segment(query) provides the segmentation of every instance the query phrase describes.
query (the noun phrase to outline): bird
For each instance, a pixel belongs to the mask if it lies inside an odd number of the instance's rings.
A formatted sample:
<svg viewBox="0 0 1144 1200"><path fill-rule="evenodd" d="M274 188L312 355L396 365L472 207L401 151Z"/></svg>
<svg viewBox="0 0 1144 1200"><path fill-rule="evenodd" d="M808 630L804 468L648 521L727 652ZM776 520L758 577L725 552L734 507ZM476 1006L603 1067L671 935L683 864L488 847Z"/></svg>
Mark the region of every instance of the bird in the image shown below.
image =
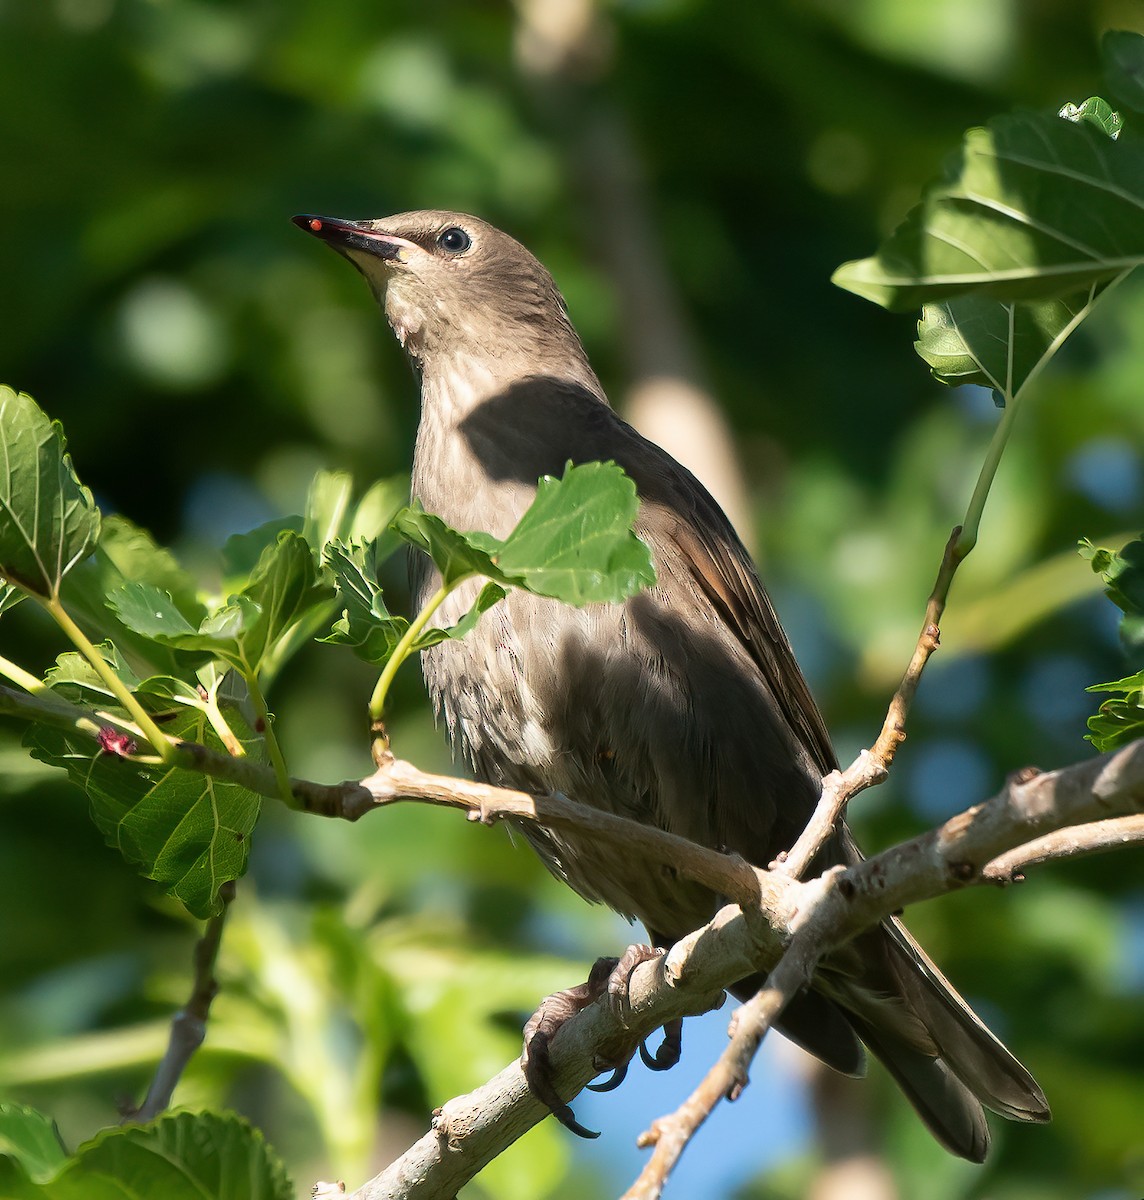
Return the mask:
<svg viewBox="0 0 1144 1200"><path fill-rule="evenodd" d="M576 608L517 589L483 615L473 633L420 651L425 684L454 749L479 779L494 785L564 797L766 865L792 846L816 806L823 777L837 766L829 734L750 555L710 492L681 464L623 420L610 405L551 274L524 245L484 220L458 212L426 210L361 221L301 214L293 222L345 257L363 275L414 369L421 397L411 476L412 497L453 527L506 537L533 501L540 478L560 474L567 463L615 461L634 481L641 501L634 529L651 551L657 582L624 601ZM864 1072L866 1048L881 1060L938 1141L956 1155L981 1163L990 1143L985 1107L1016 1121L1046 1122L1050 1110L1041 1088L947 981L895 916L834 954L784 1012L777 1028L830 1066L852 1076ZM521 831L552 872L585 898L643 923L653 946L663 948L710 921L720 902L711 890L587 835L521 824ZM811 874L862 858L843 822L812 864ZM426 555L411 559L413 600L421 605L439 588L439 575ZM476 580L453 593L435 619L448 626L470 607L480 585ZM744 999L760 985L755 977L729 989Z"/></svg>

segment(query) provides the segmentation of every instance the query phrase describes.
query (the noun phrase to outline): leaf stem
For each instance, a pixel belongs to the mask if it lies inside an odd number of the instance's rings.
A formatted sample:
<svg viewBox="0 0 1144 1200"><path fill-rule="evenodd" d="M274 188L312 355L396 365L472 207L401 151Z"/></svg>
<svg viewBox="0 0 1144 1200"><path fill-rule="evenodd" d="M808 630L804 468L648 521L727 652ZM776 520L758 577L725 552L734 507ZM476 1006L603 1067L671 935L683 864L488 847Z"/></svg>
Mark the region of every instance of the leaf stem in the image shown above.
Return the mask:
<svg viewBox="0 0 1144 1200"><path fill-rule="evenodd" d="M5 657L0 655L0 673L22 688L30 694L37 695L50 692L48 685L26 670Z"/></svg>
<svg viewBox="0 0 1144 1200"><path fill-rule="evenodd" d="M271 763L280 792L280 798L290 807L297 807L284 757L273 729L271 716L257 674L251 672L244 675L257 719L257 730L264 737Z"/></svg>
<svg viewBox="0 0 1144 1200"><path fill-rule="evenodd" d="M246 754L245 748L228 723L218 703L218 689L221 678L215 680L214 684L206 693L206 699L201 702L201 709L228 752L233 756L240 757Z"/></svg>
<svg viewBox="0 0 1144 1200"><path fill-rule="evenodd" d="M472 577L472 572L454 580L451 584L442 584L410 624L386 662L370 700L368 711L372 722L379 722L383 714L388 691L399 668L412 652L413 647L433 615L448 596L459 584Z"/></svg>
<svg viewBox="0 0 1144 1200"><path fill-rule="evenodd" d="M961 532L954 551L957 560L961 561L970 553L976 544L983 510L1003 453L1007 444L1020 404L1023 389L1016 396L1006 397L1006 402L1001 419L994 432L963 520Z"/></svg>
<svg viewBox="0 0 1144 1200"><path fill-rule="evenodd" d="M46 598L34 597L49 613L63 631L84 656L111 692L127 711L164 763L170 763L176 755L170 738L165 736L131 691L112 669L102 655L67 612L57 596Z"/></svg>

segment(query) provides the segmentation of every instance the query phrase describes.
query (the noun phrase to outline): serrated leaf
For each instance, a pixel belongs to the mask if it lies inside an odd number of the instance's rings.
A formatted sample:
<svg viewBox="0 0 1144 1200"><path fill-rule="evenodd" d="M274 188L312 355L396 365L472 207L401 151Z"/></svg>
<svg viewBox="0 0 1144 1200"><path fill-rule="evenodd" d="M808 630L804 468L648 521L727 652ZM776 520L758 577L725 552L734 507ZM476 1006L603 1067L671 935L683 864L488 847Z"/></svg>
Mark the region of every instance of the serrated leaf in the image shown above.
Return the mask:
<svg viewBox="0 0 1144 1200"><path fill-rule="evenodd" d="M45 674L45 683L69 696L107 707L110 700L113 707L119 709L119 701L85 656L77 652L64 652L58 656L55 665ZM134 691L140 683L139 677L121 658L115 646L110 642L103 642L95 648L105 662L128 689Z"/></svg>
<svg viewBox="0 0 1144 1200"><path fill-rule="evenodd" d="M260 1133L234 1114L194 1113L183 1112L162 1117L151 1125L110 1128L83 1146L56 1177L38 1185L19 1189L19 1200L172 1200L292 1200L293 1190L282 1164Z"/></svg>
<svg viewBox="0 0 1144 1200"><path fill-rule="evenodd" d="M342 617L336 621L330 634L319 640L349 646L362 659L375 665L384 663L408 628L408 620L391 614L384 602L382 589L378 579L377 542L367 544L332 542L325 547L326 560L337 581L338 602L342 605Z"/></svg>
<svg viewBox="0 0 1144 1200"><path fill-rule="evenodd" d="M55 597L66 574L90 553L99 537L100 513L89 490L79 482L67 451L61 424L51 421L29 396L0 386L0 578L43 598Z"/></svg>
<svg viewBox="0 0 1144 1200"><path fill-rule="evenodd" d="M249 584L241 593L259 606L262 616L242 639L241 652L253 671L275 642L315 609L330 603L334 596L334 588L322 580L312 550L303 538L294 533L282 533L275 544L264 552Z"/></svg>
<svg viewBox="0 0 1144 1200"><path fill-rule="evenodd" d="M1144 736L1144 692L1138 688L1129 692L1122 698L1106 700L1097 713L1089 717L1087 738L1101 752L1114 750ZM1107 684L1090 687L1089 691L1114 690L1114 685Z"/></svg>
<svg viewBox="0 0 1144 1200"><path fill-rule="evenodd" d="M264 659L295 624L334 598L334 588L322 581L309 546L295 531L279 532L273 544L264 548L249 584L195 629L182 615L169 594L146 584L129 584L113 593L107 600L123 622L136 633L177 649L207 652L246 674L256 673Z"/></svg>
<svg viewBox="0 0 1144 1200"><path fill-rule="evenodd" d="M530 591L577 605L598 602L617 602L656 582L649 549L632 532L639 504L634 482L615 463L589 463L578 466L568 465L560 481L548 476L539 482L536 498L494 558L504 577Z"/></svg>
<svg viewBox="0 0 1144 1200"><path fill-rule="evenodd" d="M1109 91L1117 100L1137 112L1144 113L1144 38L1140 34L1124 31L1107 31L1101 40L1101 51L1104 68L1104 75Z"/></svg>
<svg viewBox="0 0 1144 1200"><path fill-rule="evenodd" d="M264 554L274 546L283 533L300 534L303 527L303 518L292 516L273 519L247 532L231 535L225 542L222 552L223 579L227 590L240 591L248 581L260 563Z"/></svg>
<svg viewBox="0 0 1144 1200"><path fill-rule="evenodd" d="M1118 551L1100 549L1087 542L1082 545L1082 553L1089 557L1094 571L1104 579L1108 596L1125 614L1144 615L1144 536L1129 542Z"/></svg>
<svg viewBox="0 0 1144 1200"><path fill-rule="evenodd" d="M1106 284L1072 296L1040 302L1003 303L978 295L961 296L944 302L924 305L914 349L929 365L934 378L947 385L976 384L991 388L1010 401L1024 385L1053 355L1087 315Z"/></svg>
<svg viewBox="0 0 1144 1200"><path fill-rule="evenodd" d="M0 614L14 607L25 598L24 593L12 585L6 583L0 582Z"/></svg>
<svg viewBox="0 0 1144 1200"><path fill-rule="evenodd" d="M107 596L130 583L146 583L171 595L175 606L192 625L200 622L207 611L197 597L195 582L167 549L157 545L149 533L118 514L104 519L95 553L69 574L61 593L67 612L99 638L110 638L140 673L162 672L174 675L193 668L202 658L150 640L129 629L108 605Z"/></svg>
<svg viewBox="0 0 1144 1200"><path fill-rule="evenodd" d="M1127 133L1114 141L1088 121L1077 123L1048 114L1020 113L996 117L987 127L968 130L960 153L948 161L942 177L927 188L922 200L872 257L846 263L834 273L835 284L897 312L973 291L1000 300L1036 300L1071 295L1106 282L1144 260L1144 141Z"/></svg>
<svg viewBox="0 0 1144 1200"><path fill-rule="evenodd" d="M1119 692L1127 694L1135 692L1144 692L1144 669L1134 674L1121 679L1104 683L1091 685L1085 689L1089 692Z"/></svg>
<svg viewBox="0 0 1144 1200"><path fill-rule="evenodd" d="M26 1176L33 1182L42 1182L55 1176L67 1161L67 1154L54 1121L34 1109L19 1104L0 1104L0 1156L11 1158L18 1162Z"/></svg>
<svg viewBox="0 0 1144 1200"><path fill-rule="evenodd" d="M260 812L261 798L236 784L214 779L186 769L145 766L93 749L90 739L45 726L34 726L25 734L25 744L36 759L64 768L89 797L93 819L107 841L144 874L180 900L192 914L203 919L219 910L218 892L222 884L241 877L246 871L250 836ZM162 724L165 731L178 738L203 744L223 754L225 750L202 712L183 708ZM251 756L260 757L262 744L235 710L226 710L231 727Z"/></svg>

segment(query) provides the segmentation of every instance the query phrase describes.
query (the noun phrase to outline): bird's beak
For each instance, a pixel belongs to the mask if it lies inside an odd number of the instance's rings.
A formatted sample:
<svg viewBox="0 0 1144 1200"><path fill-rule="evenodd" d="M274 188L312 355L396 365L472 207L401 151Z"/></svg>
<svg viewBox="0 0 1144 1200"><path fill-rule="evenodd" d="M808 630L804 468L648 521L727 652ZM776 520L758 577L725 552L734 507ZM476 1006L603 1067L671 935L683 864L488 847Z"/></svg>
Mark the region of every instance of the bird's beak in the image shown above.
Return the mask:
<svg viewBox="0 0 1144 1200"><path fill-rule="evenodd" d="M343 253L356 252L367 254L387 262L407 262L408 252L419 249L415 243L396 235L374 230L366 224L335 218L303 214L293 216L292 220L295 225L325 242L333 248Z"/></svg>

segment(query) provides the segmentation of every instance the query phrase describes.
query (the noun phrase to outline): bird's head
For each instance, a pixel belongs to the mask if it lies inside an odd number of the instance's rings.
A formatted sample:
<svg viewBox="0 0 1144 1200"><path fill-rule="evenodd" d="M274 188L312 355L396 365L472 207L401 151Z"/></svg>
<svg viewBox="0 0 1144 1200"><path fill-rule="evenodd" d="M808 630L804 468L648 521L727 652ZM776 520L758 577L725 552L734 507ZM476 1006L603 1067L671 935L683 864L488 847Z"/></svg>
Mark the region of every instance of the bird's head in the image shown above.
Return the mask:
<svg viewBox="0 0 1144 1200"><path fill-rule="evenodd" d="M344 255L366 278L403 346L422 368L432 368L435 358L448 359L459 353L509 365L516 358L566 359L569 355L582 360L584 354L551 275L523 245L481 219L452 211L416 211L374 220L354 221L310 215L295 216L294 223Z"/></svg>

